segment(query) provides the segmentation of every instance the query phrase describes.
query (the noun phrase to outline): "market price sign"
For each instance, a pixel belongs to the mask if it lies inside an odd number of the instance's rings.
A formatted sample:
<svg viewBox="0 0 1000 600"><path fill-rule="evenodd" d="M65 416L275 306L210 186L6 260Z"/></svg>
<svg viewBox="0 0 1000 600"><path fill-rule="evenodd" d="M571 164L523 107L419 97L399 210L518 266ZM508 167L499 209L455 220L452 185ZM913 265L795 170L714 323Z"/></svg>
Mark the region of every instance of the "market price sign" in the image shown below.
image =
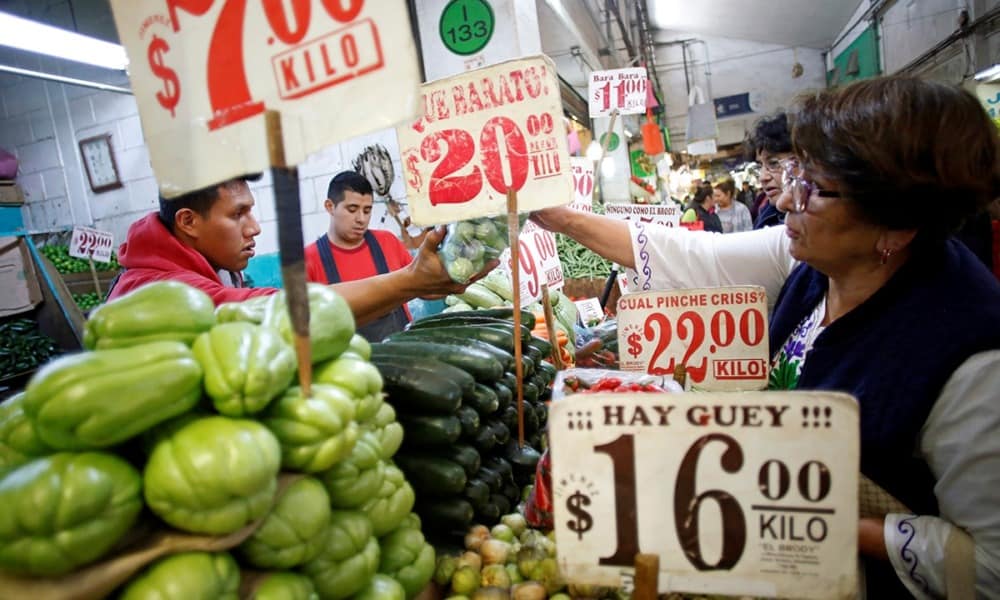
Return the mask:
<svg viewBox="0 0 1000 600"><path fill-rule="evenodd" d="M591 117L606 117L616 110L621 114L640 114L645 112L646 107L648 79L646 69L640 67L598 71L591 71L588 88L589 112Z"/></svg>
<svg viewBox="0 0 1000 600"><path fill-rule="evenodd" d="M572 199L572 177L562 119L560 91L554 64L547 57L539 56L506 62L425 84L421 87L422 113L419 119L397 129L412 220L419 225L432 225L506 213L506 194L511 189L517 192L519 212L526 212L569 203Z"/></svg>
<svg viewBox="0 0 1000 600"><path fill-rule="evenodd" d="M592 327L603 321L605 317L604 311L598 298L588 298L575 301L580 319L585 327Z"/></svg>
<svg viewBox="0 0 1000 600"><path fill-rule="evenodd" d="M268 141L282 143L286 165L301 163L307 155L337 141L394 125L416 114L420 75L405 2L398 0L300 0L249 2L245 0L166 0L161 2L111 1L118 32L130 59L129 72L152 162L163 196L171 197L243 174L262 171L270 166ZM265 120L265 110L280 113L280 140L271 139ZM392 102L377 103L358 101L367 98L392 98Z"/></svg>
<svg viewBox="0 0 1000 600"><path fill-rule="evenodd" d="M594 168L594 162L584 157L571 157L570 162L573 178L573 198L571 207L582 212L593 212L593 194L595 185Z"/></svg>
<svg viewBox="0 0 1000 600"><path fill-rule="evenodd" d="M69 256L84 259L92 259L96 262L110 263L113 244L113 237L112 233L82 226L74 226L69 246Z"/></svg>
<svg viewBox="0 0 1000 600"><path fill-rule="evenodd" d="M541 228L529 220L520 231L519 240L520 288L521 308L542 299L541 285L547 285L550 291L561 289L565 283L563 270L556 248L554 234ZM513 268L510 250L506 249L500 258L501 264L509 274Z"/></svg>
<svg viewBox="0 0 1000 600"><path fill-rule="evenodd" d="M685 365L688 381L692 387L713 391L757 390L767 387L769 363L766 293L762 286L734 286L728 287L633 293L622 296L618 303L618 333L621 369L670 376L677 365Z"/></svg>
<svg viewBox="0 0 1000 600"><path fill-rule="evenodd" d="M676 394L585 394L552 404L549 423L555 532L560 573L570 583L618 586L631 580L636 553L658 554L660 563L659 593L678 592L800 598L854 598L856 593L859 451L859 409L853 397L841 393L755 392L744 394L694 393Z"/></svg>
<svg viewBox="0 0 1000 600"><path fill-rule="evenodd" d="M679 225L684 210L681 206L671 202L667 204L644 204L622 203L609 203L605 205L605 214L608 216L645 223L654 223L668 227L675 227Z"/></svg>

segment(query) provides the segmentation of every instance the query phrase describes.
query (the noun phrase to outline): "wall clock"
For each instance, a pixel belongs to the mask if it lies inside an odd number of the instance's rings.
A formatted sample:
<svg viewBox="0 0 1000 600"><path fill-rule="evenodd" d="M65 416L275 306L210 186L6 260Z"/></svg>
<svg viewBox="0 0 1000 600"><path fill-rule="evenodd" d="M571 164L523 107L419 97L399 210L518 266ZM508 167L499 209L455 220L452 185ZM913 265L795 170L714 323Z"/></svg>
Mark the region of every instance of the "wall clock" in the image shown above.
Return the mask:
<svg viewBox="0 0 1000 600"><path fill-rule="evenodd" d="M98 193L123 187L111 147L111 134L104 134L80 140L79 147L92 192Z"/></svg>

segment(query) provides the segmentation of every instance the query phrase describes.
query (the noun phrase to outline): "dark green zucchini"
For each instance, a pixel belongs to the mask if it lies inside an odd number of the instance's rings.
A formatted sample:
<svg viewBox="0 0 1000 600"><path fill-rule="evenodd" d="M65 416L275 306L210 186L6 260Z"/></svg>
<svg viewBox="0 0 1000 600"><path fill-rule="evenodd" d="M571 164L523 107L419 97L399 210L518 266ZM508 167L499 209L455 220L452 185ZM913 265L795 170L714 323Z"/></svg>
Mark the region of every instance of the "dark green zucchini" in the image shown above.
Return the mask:
<svg viewBox="0 0 1000 600"><path fill-rule="evenodd" d="M491 354L478 348L472 348L467 345L462 345L447 343L400 340L372 345L372 357L391 356L401 356L405 358L416 356L429 357L451 365L467 372L474 377L477 381L489 383L494 382L502 376L504 369L503 365Z"/></svg>
<svg viewBox="0 0 1000 600"><path fill-rule="evenodd" d="M458 419L461 425L461 437L466 438L471 438L476 436L480 429L480 417L478 412L471 407L463 405L456 410L455 415Z"/></svg>
<svg viewBox="0 0 1000 600"><path fill-rule="evenodd" d="M440 330L432 329L417 329L398 332L389 336L387 343L404 342L419 342L442 343L467 348L472 348L488 353L501 364L505 371L513 368L514 360L511 354L492 345L477 339L472 339L451 334L445 335Z"/></svg>
<svg viewBox="0 0 1000 600"><path fill-rule="evenodd" d="M499 508L495 505L488 502L481 509L476 511L475 516L477 522L489 526L495 525L499 521L501 514Z"/></svg>
<svg viewBox="0 0 1000 600"><path fill-rule="evenodd" d="M471 477L477 472L481 465L481 457L477 450L468 444L455 444L448 447L433 450L433 454L453 461L463 467L467 475Z"/></svg>
<svg viewBox="0 0 1000 600"><path fill-rule="evenodd" d="M497 445L493 431L489 428L480 427L479 431L473 436L467 439L481 454L486 453L493 449Z"/></svg>
<svg viewBox="0 0 1000 600"><path fill-rule="evenodd" d="M457 533L465 533L472 522L475 512L470 503L460 498L451 498L418 504L414 510L421 518L427 530L442 530Z"/></svg>
<svg viewBox="0 0 1000 600"><path fill-rule="evenodd" d="M488 427L493 434L496 445L501 446L507 443L511 436L511 432L500 420L490 420L483 424L484 427Z"/></svg>
<svg viewBox="0 0 1000 600"><path fill-rule="evenodd" d="M462 339L470 339L482 341L501 349L509 353L513 353L513 326L478 326L472 325L464 326L455 325L449 326L420 329L413 329L401 333L405 335L414 335L420 332L432 339L437 338L449 338L456 337ZM396 339L392 335L389 339Z"/></svg>
<svg viewBox="0 0 1000 600"><path fill-rule="evenodd" d="M461 493L465 489L467 482L467 475L462 466L446 458L431 455L404 452L396 455L394 460L398 467L405 473L407 481L411 483L416 491L424 496L449 496Z"/></svg>
<svg viewBox="0 0 1000 600"><path fill-rule="evenodd" d="M399 414L397 419L404 429L404 441L409 446L418 448L423 447L448 446L457 441L461 434L461 422L454 416L436 416Z"/></svg>
<svg viewBox="0 0 1000 600"><path fill-rule="evenodd" d="M524 394L524 400L532 402L537 402L539 397L539 388L529 381L526 381L523 386Z"/></svg>
<svg viewBox="0 0 1000 600"><path fill-rule="evenodd" d="M495 382L492 388L496 394L498 399L498 410L504 410L512 403L513 397L512 390L505 385L499 382Z"/></svg>
<svg viewBox="0 0 1000 600"><path fill-rule="evenodd" d="M491 493L497 493L501 489L504 482L500 474L493 470L481 467L474 478L485 482L489 487Z"/></svg>
<svg viewBox="0 0 1000 600"><path fill-rule="evenodd" d="M500 494L491 494L489 501L489 504L496 506L502 516L508 514L511 509L511 503L506 497Z"/></svg>
<svg viewBox="0 0 1000 600"><path fill-rule="evenodd" d="M502 451L502 455L511 465L516 477L518 472L534 472L536 466L540 458L538 451L527 445L518 447L516 440L510 440L504 447ZM481 466L480 473L484 470Z"/></svg>
<svg viewBox="0 0 1000 600"><path fill-rule="evenodd" d="M526 354L522 356L522 375L525 380L529 378L534 374L535 370L536 363Z"/></svg>
<svg viewBox="0 0 1000 600"><path fill-rule="evenodd" d="M503 410L500 416L501 421L507 426L510 431L517 431L518 415L517 406L512 402Z"/></svg>
<svg viewBox="0 0 1000 600"><path fill-rule="evenodd" d="M513 472L511 464L502 457L494 455L486 458L481 461L481 466L483 466L490 470L496 471L506 481L512 481Z"/></svg>
<svg viewBox="0 0 1000 600"><path fill-rule="evenodd" d="M529 344L524 344L522 347L522 352L524 356L530 358L536 365L546 357L542 355L541 351L536 347Z"/></svg>
<svg viewBox="0 0 1000 600"><path fill-rule="evenodd" d="M461 403L463 392L459 385L438 372L403 364L394 360L390 362L384 361L372 361L382 376L384 383L383 389L389 396L388 400L396 410L402 413L443 414L451 414ZM449 366L442 363L438 363L443 366Z"/></svg>
<svg viewBox="0 0 1000 600"><path fill-rule="evenodd" d="M528 342L529 345L536 349L542 354L544 358L550 358L553 350L552 344L547 340L537 336L532 335L531 339Z"/></svg>
<svg viewBox="0 0 1000 600"><path fill-rule="evenodd" d="M516 393L516 389L517 383L516 375L511 369L504 373L504 374L499 381L504 385L514 394Z"/></svg>
<svg viewBox="0 0 1000 600"><path fill-rule="evenodd" d="M544 361L537 366L536 373L545 375L546 379L546 386L551 384L555 379L557 372L556 368L551 363Z"/></svg>
<svg viewBox="0 0 1000 600"><path fill-rule="evenodd" d="M469 479L461 496L468 501L476 511L482 508L488 502L491 494L489 486L483 481L479 479Z"/></svg>
<svg viewBox="0 0 1000 600"><path fill-rule="evenodd" d="M509 500L512 506L516 506L520 501L521 492L519 487L512 478L510 482L504 484L503 488L501 490L500 494Z"/></svg>
<svg viewBox="0 0 1000 600"><path fill-rule="evenodd" d="M464 405L472 407L482 416L493 414L499 409L499 401L497 393L492 389L482 384L476 383L473 395L465 397Z"/></svg>
<svg viewBox="0 0 1000 600"><path fill-rule="evenodd" d="M492 309L465 311L458 311L447 313L440 313L423 317L415 321L412 325L435 322L448 321L465 317L475 318L480 317L499 319L512 323L513 317L513 308L494 308ZM528 311L521 310L521 317L522 325L534 330L536 322L534 314Z"/></svg>

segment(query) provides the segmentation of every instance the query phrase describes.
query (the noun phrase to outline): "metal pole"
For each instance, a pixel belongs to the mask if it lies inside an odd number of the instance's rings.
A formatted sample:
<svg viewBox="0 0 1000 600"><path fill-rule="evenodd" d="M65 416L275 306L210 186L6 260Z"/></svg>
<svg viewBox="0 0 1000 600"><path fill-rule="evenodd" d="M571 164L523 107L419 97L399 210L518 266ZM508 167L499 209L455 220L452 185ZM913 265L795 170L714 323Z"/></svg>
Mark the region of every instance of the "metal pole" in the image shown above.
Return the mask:
<svg viewBox="0 0 1000 600"><path fill-rule="evenodd" d="M19 68L7 65L0 65L0 72L5 72L23 76L58 82L66 84L97 89L99 90L132 95L133 93L131 89L102 83L66 77L45 72Z"/></svg>

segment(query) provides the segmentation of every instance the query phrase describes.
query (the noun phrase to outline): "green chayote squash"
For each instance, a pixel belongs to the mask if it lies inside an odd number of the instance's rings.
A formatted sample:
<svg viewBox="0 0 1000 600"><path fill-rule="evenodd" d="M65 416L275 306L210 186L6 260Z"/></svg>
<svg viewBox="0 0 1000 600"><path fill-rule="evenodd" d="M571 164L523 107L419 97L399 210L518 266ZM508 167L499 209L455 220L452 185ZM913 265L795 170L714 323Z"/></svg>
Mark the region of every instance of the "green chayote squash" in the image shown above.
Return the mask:
<svg viewBox="0 0 1000 600"><path fill-rule="evenodd" d="M374 497L370 499L361 506L361 510L368 516L372 523L374 534L379 537L385 535L398 527L412 509L415 501L415 494L410 484L406 481L403 473L393 464L389 463L386 467L385 476L381 487Z"/></svg>
<svg viewBox="0 0 1000 600"><path fill-rule="evenodd" d="M161 341L128 348L92 351L64 356L50 362L37 372L28 383L24 400L24 411L32 421L36 432L45 444L59 450L79 450L112 446L137 435L157 424L187 411L196 404L202 393L202 369L187 346L177 341Z"/></svg>
<svg viewBox="0 0 1000 600"><path fill-rule="evenodd" d="M355 404L349 395L338 387L314 383L311 387L312 396L308 398L303 397L301 387L295 386L290 388L270 405L261 418L261 422L269 428L281 443L282 465L288 469L311 473L325 471L347 457L355 445L359 432L358 425L354 422Z"/></svg>
<svg viewBox="0 0 1000 600"><path fill-rule="evenodd" d="M350 455L331 469L321 474L321 478L328 492L333 507L344 509L359 507L373 497L381 489L385 474L385 464L381 459L381 446L378 438L373 432L366 432L359 437Z"/></svg>
<svg viewBox="0 0 1000 600"><path fill-rule="evenodd" d="M406 596L404 587L396 580L390 576L378 573L371 579L365 587L354 596L354 600L405 600Z"/></svg>
<svg viewBox="0 0 1000 600"><path fill-rule="evenodd" d="M345 353L335 359L316 365L313 376L314 382L338 386L350 394L355 400L357 405L355 419L362 424L374 418L383 402L382 393L383 381L381 375L376 367L370 363L350 353Z"/></svg>
<svg viewBox="0 0 1000 600"><path fill-rule="evenodd" d="M187 552L170 556L159 560L127 584L121 594L118 600L239 600L240 573L237 564L228 553Z"/></svg>
<svg viewBox="0 0 1000 600"><path fill-rule="evenodd" d="M324 548L317 557L301 566L300 570L312 580L320 597L326 600L340 600L351 596L363 589L374 575L378 566L380 553L378 541L372 534L372 524L364 513L357 511L333 511Z"/></svg>
<svg viewBox="0 0 1000 600"><path fill-rule="evenodd" d="M285 491L257 530L239 546L239 551L249 564L262 569L287 569L301 564L315 557L322 549L331 514L329 497L323 485L316 479L305 477L291 484Z"/></svg>
<svg viewBox="0 0 1000 600"><path fill-rule="evenodd" d="M24 392L11 396L0 405L0 473L29 461L34 457L45 455L51 451L38 436L23 409Z"/></svg>
<svg viewBox="0 0 1000 600"><path fill-rule="evenodd" d="M259 585L250 600L321 600L315 590L315 586L309 578L301 574L288 572L269 573Z"/></svg>
<svg viewBox="0 0 1000 600"><path fill-rule="evenodd" d="M404 429L397 421L395 411L391 404L384 402L379 408L374 418L362 427L375 434L380 443L382 459L389 460L399 450L404 438Z"/></svg>
<svg viewBox="0 0 1000 600"><path fill-rule="evenodd" d="M263 320L265 308L270 300L270 295L252 297L240 302L231 302L220 304L215 310L217 323L237 322L247 322L255 324L260 324Z"/></svg>
<svg viewBox="0 0 1000 600"><path fill-rule="evenodd" d="M420 518L418 514L414 512L410 512L402 521L397 528L396 530L406 528L420 530L422 529L422 523Z"/></svg>
<svg viewBox="0 0 1000 600"><path fill-rule="evenodd" d="M414 598L422 591L433 576L436 559L434 549L426 541L420 530L406 527L396 529L380 539L381 554L379 572L392 577L403 586L407 598Z"/></svg>
<svg viewBox="0 0 1000 600"><path fill-rule="evenodd" d="M369 361L371 357L371 345L369 341L359 334L355 333L352 337L349 344L348 350L364 360Z"/></svg>
<svg viewBox="0 0 1000 600"><path fill-rule="evenodd" d="M196 339L192 348L195 356L205 371L204 387L216 410L226 416L239 417L253 414L263 410L272 399L284 391L291 383L296 372L297 362L293 348L272 329L244 322L231 322L217 325Z"/></svg>
<svg viewBox="0 0 1000 600"><path fill-rule="evenodd" d="M308 289L310 316L310 340L312 352L312 362L316 363L337 357L347 349L355 332L355 323L352 311L346 301L330 287L325 285L310 283ZM262 324L276 329L289 344L294 344L294 335L292 331L284 291L272 295L265 309Z"/></svg>
<svg viewBox="0 0 1000 600"><path fill-rule="evenodd" d="M170 525L188 532L222 535L235 531L263 516L270 510L277 486L277 476L280 466L280 447L277 440L264 426L254 421L212 416L192 421L160 439L155 445L144 470L145 499L151 510Z"/></svg>
<svg viewBox="0 0 1000 600"><path fill-rule="evenodd" d="M64 574L100 558L133 526L142 507L140 475L132 466L116 456L98 452L58 453L35 459L7 473L0 482L0 569L18 573L41 576L55 576Z"/></svg>
<svg viewBox="0 0 1000 600"><path fill-rule="evenodd" d="M85 323L84 346L88 349L124 348L156 341L178 341L190 346L198 335L210 329L215 323L214 304L210 297L200 290L176 281L160 281L145 285L94 309Z"/></svg>

